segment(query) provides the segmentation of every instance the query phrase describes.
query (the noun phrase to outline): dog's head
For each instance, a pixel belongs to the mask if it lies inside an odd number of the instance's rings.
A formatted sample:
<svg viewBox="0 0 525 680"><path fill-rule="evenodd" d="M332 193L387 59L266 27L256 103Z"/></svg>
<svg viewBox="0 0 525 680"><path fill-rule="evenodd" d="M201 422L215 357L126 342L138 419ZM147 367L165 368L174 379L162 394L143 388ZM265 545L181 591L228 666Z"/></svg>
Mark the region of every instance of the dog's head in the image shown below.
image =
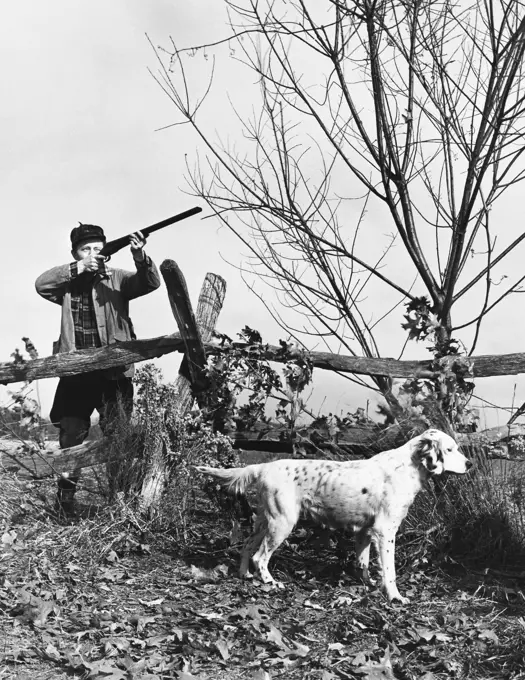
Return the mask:
<svg viewBox="0 0 525 680"><path fill-rule="evenodd" d="M439 475L445 472L452 472L460 474L465 474L472 464L459 450L455 441L452 437L441 431L434 429L428 429L423 434L416 438L415 445L415 453L418 457L421 463L431 475Z"/></svg>

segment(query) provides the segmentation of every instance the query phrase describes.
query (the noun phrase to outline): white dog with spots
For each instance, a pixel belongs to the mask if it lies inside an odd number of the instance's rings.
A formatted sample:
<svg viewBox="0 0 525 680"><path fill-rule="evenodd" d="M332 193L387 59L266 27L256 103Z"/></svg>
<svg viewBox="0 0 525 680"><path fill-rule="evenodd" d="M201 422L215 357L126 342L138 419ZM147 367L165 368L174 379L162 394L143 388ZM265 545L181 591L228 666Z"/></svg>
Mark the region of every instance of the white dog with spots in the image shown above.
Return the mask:
<svg viewBox="0 0 525 680"><path fill-rule="evenodd" d="M243 547L240 569L240 577L250 577L249 564L251 559L263 582L276 583L268 569L269 559L278 546L289 536L303 511L321 523L334 528L352 528L355 532L357 565L366 581L370 581L368 572L370 545L373 540L378 553L383 587L389 600L398 600L405 603L409 600L401 596L397 588L394 557L396 532L418 493L427 479L445 472L465 473L471 464L459 450L453 438L437 429L430 429L398 448L382 452L367 460L341 462L305 459L286 459L238 468L224 469L200 466L198 470L217 479L220 484L235 493L244 493L249 486L255 485L258 496L258 508L254 531Z"/></svg>

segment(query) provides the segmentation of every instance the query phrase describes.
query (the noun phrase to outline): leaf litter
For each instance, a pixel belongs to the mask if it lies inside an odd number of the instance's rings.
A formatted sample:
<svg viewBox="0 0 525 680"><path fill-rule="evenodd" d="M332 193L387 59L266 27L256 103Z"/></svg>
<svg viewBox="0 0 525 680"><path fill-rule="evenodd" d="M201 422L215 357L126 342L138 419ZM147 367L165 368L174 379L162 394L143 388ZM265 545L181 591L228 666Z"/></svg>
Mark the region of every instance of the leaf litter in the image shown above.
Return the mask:
<svg viewBox="0 0 525 680"><path fill-rule="evenodd" d="M329 549L284 546L275 558L273 570L285 584L284 590L237 578L238 553L229 546L218 550L216 537L228 530L216 517L207 516L205 531L194 531L194 541L181 548L167 537L151 536L147 550L138 549L142 541L113 542L111 550L86 550L80 535L90 530L82 524L66 527L43 522L38 526L10 528L2 536L0 558L0 622L1 628L0 679L34 677L46 680L72 678L119 680L180 678L268 680L274 678L333 680L351 678L366 680L397 678L407 680L525 678L525 607L519 584L480 578L467 572L453 578L439 568L411 571L406 560L400 567L400 587L412 597L410 605L389 604L377 589L366 590L338 565Z"/></svg>

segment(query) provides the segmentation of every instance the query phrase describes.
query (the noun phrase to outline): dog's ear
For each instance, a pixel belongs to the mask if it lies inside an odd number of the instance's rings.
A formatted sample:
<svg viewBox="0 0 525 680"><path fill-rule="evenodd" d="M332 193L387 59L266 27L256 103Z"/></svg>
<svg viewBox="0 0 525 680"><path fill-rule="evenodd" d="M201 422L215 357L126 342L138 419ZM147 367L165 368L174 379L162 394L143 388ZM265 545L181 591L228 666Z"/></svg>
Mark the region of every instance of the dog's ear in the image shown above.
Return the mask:
<svg viewBox="0 0 525 680"><path fill-rule="evenodd" d="M443 452L441 442L439 438L433 437L424 433L416 444L415 453L422 465L432 474L438 474L442 471L443 463Z"/></svg>

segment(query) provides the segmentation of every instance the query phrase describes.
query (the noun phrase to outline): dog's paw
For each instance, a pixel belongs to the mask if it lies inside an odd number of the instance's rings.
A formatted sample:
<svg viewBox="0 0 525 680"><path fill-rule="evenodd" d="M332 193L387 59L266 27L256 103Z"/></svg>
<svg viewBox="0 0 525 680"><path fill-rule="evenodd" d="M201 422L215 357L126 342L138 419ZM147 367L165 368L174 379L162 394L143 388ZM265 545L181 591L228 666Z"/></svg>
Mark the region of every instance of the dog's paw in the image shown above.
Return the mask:
<svg viewBox="0 0 525 680"><path fill-rule="evenodd" d="M270 578L265 578L261 577L261 580L264 584L265 585L270 587L274 589L279 589L284 590L286 586L283 582L279 581L276 581L270 574Z"/></svg>
<svg viewBox="0 0 525 680"><path fill-rule="evenodd" d="M408 604L410 603L410 599L401 595L399 593L395 593L391 595L387 595L390 602L399 602L404 605Z"/></svg>

